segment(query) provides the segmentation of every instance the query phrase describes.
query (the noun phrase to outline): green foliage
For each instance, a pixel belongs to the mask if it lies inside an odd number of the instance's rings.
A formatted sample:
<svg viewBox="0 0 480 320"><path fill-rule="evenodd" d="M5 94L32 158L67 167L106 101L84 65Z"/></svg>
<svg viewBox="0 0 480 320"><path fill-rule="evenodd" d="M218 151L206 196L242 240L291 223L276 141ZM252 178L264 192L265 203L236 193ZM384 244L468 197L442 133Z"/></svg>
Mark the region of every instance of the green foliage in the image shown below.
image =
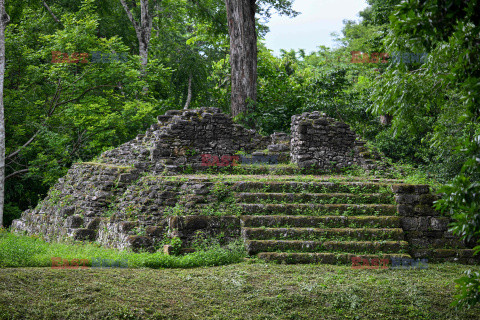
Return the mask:
<svg viewBox="0 0 480 320"><path fill-rule="evenodd" d="M377 114L389 114L393 116L394 129L400 132L404 128L423 140L433 151L427 158L432 164L441 162L442 172L443 177L452 178L460 169L466 158L453 151L460 141L472 141L474 132L479 129L478 92L479 77L478 70L478 62L471 60L472 55L478 54L478 46L474 45L470 35L478 34L479 29L472 10L473 3L465 4L453 4L448 10L442 11L435 1L408 1L397 7L398 12L391 16L391 32L384 43L390 52L398 51L405 52L428 52L430 57L423 63L413 63L407 64L402 61L392 64L379 80L372 97L374 103L370 109ZM446 27L437 28L438 23Z"/></svg>
<svg viewBox="0 0 480 320"><path fill-rule="evenodd" d="M32 258L34 254L44 254L46 251L40 240L36 239L38 237L25 239L24 241L20 240L18 236L15 236L4 230L0 230L0 242L1 248L0 255L0 267L24 267L33 266Z"/></svg>
<svg viewBox="0 0 480 320"><path fill-rule="evenodd" d="M223 232L217 236L213 236L208 232L201 230L196 231L196 232L192 241L192 248L196 249L197 250L206 250L210 248L219 248L220 246L221 241L223 240L224 236ZM238 240L238 241L237 245L241 246L243 244L239 243L243 240Z"/></svg>
<svg viewBox="0 0 480 320"><path fill-rule="evenodd" d="M174 238L170 238L164 243L167 245L173 246L172 247L172 254L175 255L179 255L182 247L182 240L178 237L172 237Z"/></svg>
<svg viewBox="0 0 480 320"><path fill-rule="evenodd" d="M300 13L293 10L292 8L294 0L260 0L257 6L257 10L260 14L265 15L268 19L271 15L271 10L275 10L278 14L283 15L294 17Z"/></svg>
<svg viewBox="0 0 480 320"><path fill-rule="evenodd" d="M7 226L11 225L12 221L15 219L19 218L22 212L22 210L16 205L12 203L6 203L4 206L4 218L3 216L4 221L4 225Z"/></svg>
<svg viewBox="0 0 480 320"><path fill-rule="evenodd" d="M184 33L194 22L190 17L187 24L179 22L187 19L187 2L163 1L161 6L165 9L155 22L151 46L147 77L140 77L140 62L138 56L130 54L137 51L135 33L128 27L130 23L119 1L84 1L76 0L71 2L62 1L50 7L62 22L57 24L41 5L18 5L14 18L6 31L6 43L7 65L5 85L5 104L7 140L6 151L7 155L20 148L19 153L7 162L7 175L14 174L7 182L6 202L23 210L33 206L59 178L64 175L71 164L76 161L88 161L103 151L132 139L155 122L155 117L172 108L172 102L182 103L181 98L186 99L185 83L189 82L185 70L194 70L194 100L202 85L208 87L206 71L210 67L212 59L218 59L218 52L209 43L212 38L207 35L194 45L185 46L185 42L192 33ZM89 63L52 63L52 51L65 52L70 58L74 52L89 54ZM128 62L91 63L91 55L93 51L128 54ZM206 19L196 32L196 36L203 36L211 23ZM18 218L19 210L9 210L14 218ZM178 51L188 52L180 61ZM143 88L149 85L148 95L143 95ZM20 147L33 137L33 142L22 148Z"/></svg>
<svg viewBox="0 0 480 320"><path fill-rule="evenodd" d="M451 183L440 190L446 193L446 197L439 201L441 208L446 208L450 209L449 212L455 220L453 224L453 231L468 241L480 235L480 229L478 226L480 219L479 208L480 202L478 198L478 194L480 187L478 183L472 183L469 178L463 175L458 175ZM477 252L480 248L480 247L477 247Z"/></svg>
<svg viewBox="0 0 480 320"><path fill-rule="evenodd" d="M186 211L186 210L185 206L178 203L176 203L176 205L172 207L166 207L164 211L164 215L167 216L180 216L185 215Z"/></svg>
<svg viewBox="0 0 480 320"><path fill-rule="evenodd" d="M386 47L392 51L415 52L429 52L429 57L425 62L407 64L402 61L392 65L382 77L372 96L374 103L371 108L374 113L394 115L393 125L396 130L406 129L422 136L430 145L434 154L430 161L443 158L441 166L447 169L448 176L458 175L448 184L439 190L445 195L437 204L437 208L453 217L452 231L467 241L477 241L480 234L480 200L479 196L480 160L478 155L480 150L480 110L479 106L480 96L480 63L472 57L479 56L478 36L480 29L478 13L478 1L460 2L448 2L411 0L401 2L390 17L390 32L385 41ZM478 275L470 274L457 281L461 292L456 303L465 306L471 306L480 302ZM480 251L480 246L476 246L476 252Z"/></svg>
<svg viewBox="0 0 480 320"><path fill-rule="evenodd" d="M232 190L231 192L230 187L228 184L221 182L216 182L212 190L212 194L216 197L218 202L220 202L224 201L232 195Z"/></svg>
<svg viewBox="0 0 480 320"><path fill-rule="evenodd" d="M0 230L0 268L11 267L51 267L51 257L58 257L69 260L76 259L89 259L89 266L91 266L91 259L96 258L119 260L128 259L128 268L188 268L206 266L214 266L241 262L246 255L244 247L237 244L231 244L225 248L217 247L211 247L189 254L182 256L172 256L166 255L161 252L152 253L135 253L127 251L122 252L112 249L105 249L96 244L84 243L76 243L72 244L62 243L47 243L37 237L20 236L5 231ZM174 240L177 246L178 248L178 241Z"/></svg>
<svg viewBox="0 0 480 320"><path fill-rule="evenodd" d="M187 268L224 265L241 262L245 258L246 254L245 249L237 244L232 244L225 248L217 247L211 248L205 251L200 250L192 253L177 257L157 253L155 254L144 254L139 257L139 264L133 264L133 268L137 265L155 269L162 268Z"/></svg>
<svg viewBox="0 0 480 320"><path fill-rule="evenodd" d="M283 52L280 58L273 56L271 52L260 42L259 47L258 82L258 100L251 112L242 118L237 120L243 123L252 124L262 133L269 134L278 131L290 132L291 116L305 112L311 112L317 110L324 112L329 116L342 120L363 131L370 131L373 123L371 117L366 113L365 98L365 87L354 87L361 66L349 63L341 65L326 63L334 60L336 54L346 54L342 52L332 52L324 48L317 52L306 55L300 51Z"/></svg>
<svg viewBox="0 0 480 320"><path fill-rule="evenodd" d="M453 217L454 221L452 224L452 231L467 242L477 242L479 245L478 239L480 239L480 183L477 181L480 174L480 159L478 155L480 152L480 135L476 141L470 144L468 149L464 150L467 153L474 154L464 165L460 174L454 178L451 182L439 190L445 195L436 203L436 207L443 212L447 212ZM480 252L480 245L474 248L477 254Z"/></svg>
<svg viewBox="0 0 480 320"><path fill-rule="evenodd" d="M464 276L454 281L457 283L456 287L459 292L455 297L456 300L450 305L460 307L465 307L469 308L480 302L480 272L473 272L470 270L466 270Z"/></svg>

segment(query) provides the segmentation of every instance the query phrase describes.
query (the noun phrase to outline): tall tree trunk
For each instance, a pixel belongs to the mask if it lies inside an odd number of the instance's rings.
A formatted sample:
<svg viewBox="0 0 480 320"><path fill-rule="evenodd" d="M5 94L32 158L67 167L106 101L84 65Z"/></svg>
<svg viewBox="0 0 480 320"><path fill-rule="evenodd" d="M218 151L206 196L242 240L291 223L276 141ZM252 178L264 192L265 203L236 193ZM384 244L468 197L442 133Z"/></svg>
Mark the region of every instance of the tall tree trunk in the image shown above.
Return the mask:
<svg viewBox="0 0 480 320"><path fill-rule="evenodd" d="M225 0L227 11L228 26L230 39L231 88L232 86L231 100L231 111L233 116L248 112L247 108L247 104L251 102L255 103L257 98L257 41L255 21L256 4L256 0Z"/></svg>
<svg viewBox="0 0 480 320"><path fill-rule="evenodd" d="M5 30L6 26L10 19L8 15L5 10L5 4L4 0L0 0L0 227L4 226L3 225L4 202L5 180L5 131L4 110L3 91L4 85L5 63Z"/></svg>

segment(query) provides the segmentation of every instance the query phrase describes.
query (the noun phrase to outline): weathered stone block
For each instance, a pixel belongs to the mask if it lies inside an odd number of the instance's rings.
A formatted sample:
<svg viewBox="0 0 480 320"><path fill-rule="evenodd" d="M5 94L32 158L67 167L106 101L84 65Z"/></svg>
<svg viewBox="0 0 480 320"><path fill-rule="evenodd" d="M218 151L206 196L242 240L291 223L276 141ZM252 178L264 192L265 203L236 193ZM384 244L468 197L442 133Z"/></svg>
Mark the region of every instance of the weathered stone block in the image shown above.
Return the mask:
<svg viewBox="0 0 480 320"><path fill-rule="evenodd" d="M126 174L121 174L118 179L118 182L121 183L129 183L137 179L138 177L138 175L129 173L124 173Z"/></svg>
<svg viewBox="0 0 480 320"><path fill-rule="evenodd" d="M436 249L432 250L432 257L435 258L442 258L453 257L457 255L457 254L456 250L452 249Z"/></svg>
<svg viewBox="0 0 480 320"><path fill-rule="evenodd" d="M393 193L400 194L410 194L415 193L415 187L414 185L402 184L394 184L390 186L392 187L391 188L393 192Z"/></svg>
<svg viewBox="0 0 480 320"><path fill-rule="evenodd" d="M418 203L419 200L419 196L415 194L397 194L396 196L395 194L395 199L398 204L405 204L412 205Z"/></svg>
<svg viewBox="0 0 480 320"><path fill-rule="evenodd" d="M73 215L75 212L75 206L69 206L62 208L60 211L60 216L63 217L67 217Z"/></svg>
<svg viewBox="0 0 480 320"><path fill-rule="evenodd" d="M414 214L424 216L434 216L438 215L438 212L430 205L420 204L414 206Z"/></svg>
<svg viewBox="0 0 480 320"><path fill-rule="evenodd" d="M418 198L418 202L420 205L433 206L433 203L438 200L438 197L436 195L428 194L420 194Z"/></svg>
<svg viewBox="0 0 480 320"><path fill-rule="evenodd" d="M84 221L84 220L81 216L77 215L74 215L67 218L64 225L67 228L79 228L83 225Z"/></svg>
<svg viewBox="0 0 480 320"><path fill-rule="evenodd" d="M411 253L412 258L424 258L431 259L433 250L431 249L413 249Z"/></svg>
<svg viewBox="0 0 480 320"><path fill-rule="evenodd" d="M415 185L415 193L418 194L426 194L430 193L430 187L427 185Z"/></svg>
<svg viewBox="0 0 480 320"><path fill-rule="evenodd" d="M94 230L98 230L98 228L102 220L101 218L97 217L90 221L87 225L87 229Z"/></svg>
<svg viewBox="0 0 480 320"><path fill-rule="evenodd" d="M126 222L121 222L119 225L119 231L125 233L127 233L133 229L138 226L138 222L128 221L124 221Z"/></svg>
<svg viewBox="0 0 480 320"><path fill-rule="evenodd" d="M282 152L289 151L289 147L285 144L276 144L274 145L270 145L268 146L268 150L271 152Z"/></svg>
<svg viewBox="0 0 480 320"><path fill-rule="evenodd" d="M437 231L447 231L449 222L450 222L448 218L439 218L431 217L430 220L430 226L432 230Z"/></svg>
<svg viewBox="0 0 480 320"><path fill-rule="evenodd" d="M402 220L402 227L404 231L427 231L429 227L430 226L428 217L403 217Z"/></svg>
<svg viewBox="0 0 480 320"><path fill-rule="evenodd" d="M164 226L150 226L146 228L146 234L151 237L158 238L163 238L163 237L167 232L168 229Z"/></svg>
<svg viewBox="0 0 480 320"><path fill-rule="evenodd" d="M153 246L153 241L150 237L142 236L130 236L126 239L129 244L132 250L135 252L143 251L144 250L150 252L154 252L155 250Z"/></svg>
<svg viewBox="0 0 480 320"><path fill-rule="evenodd" d="M97 233L95 230L85 229L78 229L74 231L74 240L81 241L95 241Z"/></svg>

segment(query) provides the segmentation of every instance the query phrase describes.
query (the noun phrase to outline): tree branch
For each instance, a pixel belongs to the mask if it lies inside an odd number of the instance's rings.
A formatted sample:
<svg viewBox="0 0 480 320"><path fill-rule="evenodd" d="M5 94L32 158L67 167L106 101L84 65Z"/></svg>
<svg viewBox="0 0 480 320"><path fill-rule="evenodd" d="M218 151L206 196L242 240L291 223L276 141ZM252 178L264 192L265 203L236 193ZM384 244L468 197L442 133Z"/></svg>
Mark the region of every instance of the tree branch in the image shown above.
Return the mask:
<svg viewBox="0 0 480 320"><path fill-rule="evenodd" d="M58 106L55 101L57 101L59 96L59 92L61 89L61 80L59 79L54 97L52 99L51 106L48 112L47 113L47 117L44 121L43 125L48 118L53 114L57 106ZM19 152L33 142L41 130L39 128L35 133L27 142L12 153L6 156L6 159L11 159L19 154Z"/></svg>
<svg viewBox="0 0 480 320"><path fill-rule="evenodd" d="M13 177L18 175L21 174L29 172L29 169L24 169L20 170L8 175L8 176L5 177L5 181L6 180Z"/></svg>
<svg viewBox="0 0 480 320"><path fill-rule="evenodd" d="M34 141L34 140L37 136L40 130L36 130L38 131L23 145L20 147L14 152L6 156L6 159L10 159L16 156L22 149L26 147Z"/></svg>
<svg viewBox="0 0 480 320"><path fill-rule="evenodd" d="M93 87L92 87L86 90L81 94L77 97L66 101L60 102L55 105L55 107L75 101L81 99L84 95L90 91L91 91L98 88L105 87L114 87L112 88L119 87L116 85L101 85Z"/></svg>
<svg viewBox="0 0 480 320"><path fill-rule="evenodd" d="M137 22L134 18L132 13L125 2L125 0L120 0L120 1L126 12L129 19L133 25L135 29L136 32L138 32L138 27L139 27Z"/></svg>
<svg viewBox="0 0 480 320"><path fill-rule="evenodd" d="M60 95L61 87L61 79L58 80L58 81L56 90L54 96L52 97L51 106L47 114L47 118L51 116L54 112L56 108L56 102L57 102Z"/></svg>
<svg viewBox="0 0 480 320"><path fill-rule="evenodd" d="M55 111L58 106L72 102L80 99L87 93L92 90L102 87L118 87L115 85L102 85L94 87L92 87L86 90L81 94L78 97L68 100L69 101L57 102L58 100L60 88L60 80L56 91L56 92L53 98L52 99L52 106L48 112L47 114L47 118L51 117ZM20 147L14 152L6 156L6 159L10 159L14 157L19 154L19 152L33 142L40 132L40 128L35 133L25 144ZM47 119L45 119L44 124L46 120Z"/></svg>
<svg viewBox="0 0 480 320"><path fill-rule="evenodd" d="M51 15L56 22L63 26L63 24L61 22L55 15L51 9L45 1L43 0L43 5Z"/></svg>

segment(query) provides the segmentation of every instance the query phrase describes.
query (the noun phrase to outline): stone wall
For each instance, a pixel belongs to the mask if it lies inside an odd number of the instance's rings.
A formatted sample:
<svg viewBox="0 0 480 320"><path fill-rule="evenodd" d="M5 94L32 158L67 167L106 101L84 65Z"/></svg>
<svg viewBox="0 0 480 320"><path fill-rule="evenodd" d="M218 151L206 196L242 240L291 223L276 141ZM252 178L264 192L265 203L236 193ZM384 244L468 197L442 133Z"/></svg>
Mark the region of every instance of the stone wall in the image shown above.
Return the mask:
<svg viewBox="0 0 480 320"><path fill-rule="evenodd" d="M177 172L183 168L189 167L193 172L206 169L202 162L202 154L207 154L221 158L222 156L233 155L239 151L250 153L256 150L266 149L272 138L258 135L255 130L247 129L240 125L234 123L230 116L220 112L218 108L200 108L202 109L176 110L168 111L163 115L157 117L158 123L151 126L144 135L140 135L135 139L113 150L108 151L101 155L100 160L107 163L126 165L132 165L142 170L156 173L171 172Z"/></svg>
<svg viewBox="0 0 480 320"><path fill-rule="evenodd" d="M434 209L433 204L439 197L431 193L428 185L392 185L392 191L394 192L397 205L397 212L402 218L402 225L405 235L405 240L410 244L410 253L413 258L426 258L430 261L454 261L465 263L474 264L480 260L480 256L473 257L473 251L467 245L451 232L448 229L451 219L447 217L443 217Z"/></svg>
<svg viewBox="0 0 480 320"><path fill-rule="evenodd" d="M169 218L169 227L172 231L171 236L179 237L182 240L183 246L187 247L191 246L194 242L209 241L218 241L219 245L224 245L230 242L238 240L241 238L241 222L239 217L233 216L178 216Z"/></svg>
<svg viewBox="0 0 480 320"><path fill-rule="evenodd" d="M359 140L356 134L352 131L348 125L327 116L323 113L316 111L311 113L305 113L293 116L291 126L291 162L296 164L302 168L314 168L326 172L334 170L335 171L355 165L361 166L363 168L369 170L378 166L373 160L380 160L380 155L375 152L373 154L364 148L365 142Z"/></svg>
<svg viewBox="0 0 480 320"><path fill-rule="evenodd" d="M239 234L239 220L231 219L227 217L206 217L205 209L219 202L219 197L214 191L216 183L203 179L188 180L148 174L140 174L138 169L111 165L87 163L74 164L65 177L59 180L35 209L25 211L19 219L14 221L12 229L20 233L41 235L48 241L63 241L67 240L94 241L106 247L121 249L145 250L152 251L156 250L166 237L179 236L187 246L194 240L198 232L218 238L223 232L225 242L235 240ZM204 218L198 218L194 221L187 217L181 217L177 215L192 216L202 214ZM234 183L218 182L225 185L225 189L231 187Z"/></svg>
<svg viewBox="0 0 480 320"><path fill-rule="evenodd" d="M14 221L12 228L18 231L22 231L28 234L41 234L48 240L60 240L66 238L72 238L76 240L95 240L97 231L102 217L108 212L110 205L115 202L117 197L125 191L127 186L139 178L139 170L129 167L123 167L101 164L80 163L73 165L66 176L58 181L54 187L50 189L47 197L38 204L36 208L23 212L21 218Z"/></svg>
<svg viewBox="0 0 480 320"><path fill-rule="evenodd" d="M219 203L219 197L214 190L217 184L225 185L225 189L230 189L234 183L224 182L212 182L207 179L177 179L154 175L144 175L127 187L122 194L116 200L115 205L110 208L114 213L108 217L103 218L98 229L97 241L104 246L120 249L130 248L136 251L143 249L151 251L157 250L165 238L179 237L185 246L189 246L194 240L201 236L216 238L222 238L221 245L240 238L239 218L224 216L206 216L205 209Z"/></svg>

